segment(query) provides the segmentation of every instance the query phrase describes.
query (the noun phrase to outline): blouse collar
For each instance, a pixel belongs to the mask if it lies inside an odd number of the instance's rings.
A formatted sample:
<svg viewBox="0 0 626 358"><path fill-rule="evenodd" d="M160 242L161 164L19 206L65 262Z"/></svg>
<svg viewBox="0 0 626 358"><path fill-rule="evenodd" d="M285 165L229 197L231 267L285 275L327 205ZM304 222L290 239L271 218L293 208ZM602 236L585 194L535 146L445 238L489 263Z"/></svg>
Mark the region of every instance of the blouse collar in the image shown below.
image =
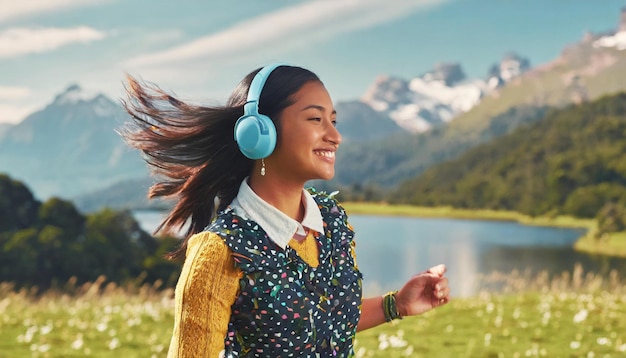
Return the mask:
<svg viewBox="0 0 626 358"><path fill-rule="evenodd" d="M313 230L323 234L323 221L319 207L311 195L307 190L303 189L302 194L302 201L304 204L304 217L301 223L291 218L259 197L250 187L247 182L247 176L242 182L237 196L230 205L234 210L236 214L259 224L272 240L284 250L295 234L302 236L306 235L305 227Z"/></svg>

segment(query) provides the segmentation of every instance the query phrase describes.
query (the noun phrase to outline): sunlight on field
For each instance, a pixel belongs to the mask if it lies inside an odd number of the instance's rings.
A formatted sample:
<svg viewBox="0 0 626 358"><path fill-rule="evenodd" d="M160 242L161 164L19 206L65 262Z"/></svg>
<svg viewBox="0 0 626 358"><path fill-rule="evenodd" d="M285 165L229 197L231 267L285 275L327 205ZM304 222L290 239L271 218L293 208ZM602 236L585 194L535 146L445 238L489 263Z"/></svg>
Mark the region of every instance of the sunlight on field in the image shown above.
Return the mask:
<svg viewBox="0 0 626 358"><path fill-rule="evenodd" d="M626 232L610 233L605 234L598 238L594 236L594 231L591 231L575 244L575 248L580 251L584 251L588 252L622 257L626 257Z"/></svg>
<svg viewBox="0 0 626 358"><path fill-rule="evenodd" d="M578 265L575 270L552 278L543 273L533 277L517 272L506 274L494 273L476 282L484 290L474 298L456 299L446 306L421 316L407 318L357 334L356 357L626 357L626 289L622 278L614 271L607 277L586 273ZM173 321L173 291L147 286L135 289L106 285L99 281L81 286L68 285L72 295L50 291L38 297L27 290L14 290L10 284L0 284L0 357L166 357Z"/></svg>

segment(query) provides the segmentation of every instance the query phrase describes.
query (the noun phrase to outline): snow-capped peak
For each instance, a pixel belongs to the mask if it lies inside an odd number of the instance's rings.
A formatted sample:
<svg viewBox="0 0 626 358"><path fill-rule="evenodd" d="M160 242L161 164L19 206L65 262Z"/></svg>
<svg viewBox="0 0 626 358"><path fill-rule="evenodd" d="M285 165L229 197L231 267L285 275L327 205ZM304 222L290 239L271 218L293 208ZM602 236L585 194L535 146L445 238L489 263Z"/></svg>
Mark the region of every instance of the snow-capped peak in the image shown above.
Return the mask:
<svg viewBox="0 0 626 358"><path fill-rule="evenodd" d="M514 79L530 69L530 61L527 59L515 53L509 53L498 63L491 66L488 72L488 80L490 88L496 88Z"/></svg>
<svg viewBox="0 0 626 358"><path fill-rule="evenodd" d="M73 106L79 104L86 104L97 116L102 117L112 116L119 108L119 106L109 98L103 94L98 92L85 90L76 84L70 86L63 92L56 96L51 106L60 107Z"/></svg>
<svg viewBox="0 0 626 358"><path fill-rule="evenodd" d="M433 70L428 72L421 76L408 80L387 76L380 76L360 100L371 106L374 110L385 113L401 127L410 132L417 133L426 131L437 125L448 122L460 113L468 110L478 103L488 88L485 82L480 80L467 81L461 67L457 64L440 64Z"/></svg>
<svg viewBox="0 0 626 358"><path fill-rule="evenodd" d="M622 30L612 35L602 37L591 44L595 48L605 47L608 48L615 48L618 50L626 50L626 30Z"/></svg>
<svg viewBox="0 0 626 358"><path fill-rule="evenodd" d="M93 91L89 91L82 89L78 84L73 84L68 87L65 91L57 96L54 101L55 104L60 105L74 104L78 103L82 101L89 102L98 97L99 93Z"/></svg>

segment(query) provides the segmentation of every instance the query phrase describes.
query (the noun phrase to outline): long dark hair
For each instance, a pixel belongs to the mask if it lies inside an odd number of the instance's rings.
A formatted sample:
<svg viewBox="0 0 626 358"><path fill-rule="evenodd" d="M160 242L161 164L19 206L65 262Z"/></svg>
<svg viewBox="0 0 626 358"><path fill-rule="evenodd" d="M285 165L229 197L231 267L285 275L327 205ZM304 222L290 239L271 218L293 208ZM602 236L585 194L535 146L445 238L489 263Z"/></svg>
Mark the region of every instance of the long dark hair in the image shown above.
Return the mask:
<svg viewBox="0 0 626 358"><path fill-rule="evenodd" d="M177 203L154 233L180 231L187 225L182 244L174 251L165 256L170 259L185 258L188 239L208 226L215 216L217 211L225 209L236 196L242 180L251 173L255 162L241 153L233 137L235 123L242 114L250 85L259 68L246 76L234 90L225 106L208 107L188 104L166 93L154 84L145 84L128 75L126 89L127 99L122 102L132 119L120 132L128 145L141 151L157 181L149 190L148 198L165 197L177 199ZM259 112L270 117L278 129L282 110L294 102L293 95L307 82L320 80L314 73L300 67L280 66L272 72L264 85L259 102Z"/></svg>

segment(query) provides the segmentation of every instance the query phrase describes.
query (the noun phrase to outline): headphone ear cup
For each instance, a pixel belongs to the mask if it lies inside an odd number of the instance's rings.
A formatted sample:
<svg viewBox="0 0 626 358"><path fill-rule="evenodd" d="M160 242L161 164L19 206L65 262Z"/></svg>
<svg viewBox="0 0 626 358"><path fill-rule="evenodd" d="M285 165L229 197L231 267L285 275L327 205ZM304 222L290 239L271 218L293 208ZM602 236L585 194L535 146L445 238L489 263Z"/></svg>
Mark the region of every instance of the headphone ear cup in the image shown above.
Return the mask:
<svg viewBox="0 0 626 358"><path fill-rule="evenodd" d="M245 115L239 118L235 126L235 139L241 152L247 157L251 159L259 159L268 157L273 151L276 145L277 136L274 124L269 117L261 114L256 114L252 115Z"/></svg>

